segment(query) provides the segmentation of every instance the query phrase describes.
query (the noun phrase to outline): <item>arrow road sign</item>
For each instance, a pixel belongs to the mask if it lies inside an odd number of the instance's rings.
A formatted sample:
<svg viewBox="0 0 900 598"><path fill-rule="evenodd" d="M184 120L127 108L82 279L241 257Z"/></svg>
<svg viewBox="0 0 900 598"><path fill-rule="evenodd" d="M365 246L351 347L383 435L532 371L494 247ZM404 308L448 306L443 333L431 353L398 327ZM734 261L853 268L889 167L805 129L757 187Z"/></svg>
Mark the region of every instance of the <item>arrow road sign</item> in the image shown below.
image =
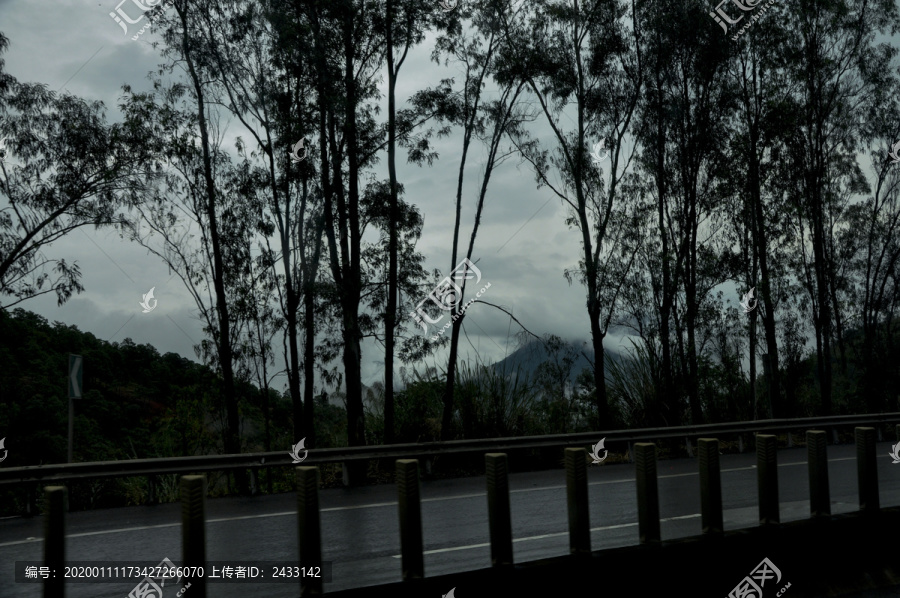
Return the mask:
<svg viewBox="0 0 900 598"><path fill-rule="evenodd" d="M83 377L82 356L70 354L69 357L69 374L68 378L69 398L72 399L82 397L82 383Z"/></svg>

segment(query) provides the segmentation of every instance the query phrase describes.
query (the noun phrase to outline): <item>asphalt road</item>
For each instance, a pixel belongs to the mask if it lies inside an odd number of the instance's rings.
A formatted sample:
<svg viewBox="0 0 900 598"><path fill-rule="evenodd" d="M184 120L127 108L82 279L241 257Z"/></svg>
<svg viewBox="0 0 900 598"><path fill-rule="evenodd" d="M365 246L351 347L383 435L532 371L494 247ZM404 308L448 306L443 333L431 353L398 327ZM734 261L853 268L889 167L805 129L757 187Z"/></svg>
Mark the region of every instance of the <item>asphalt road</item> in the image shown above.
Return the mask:
<svg viewBox="0 0 900 598"><path fill-rule="evenodd" d="M350 489L339 488L320 491L324 560L333 562L333 582L325 585L325 592L401 580L399 532L395 486L384 485ZM480 477L422 482L422 512L426 576L490 567L485 478ZM67 560L103 561L110 567L121 561L181 560L180 504L71 513L68 517ZM210 561L293 561L297 554L296 494L207 500L207 554ZM510 475L514 555L516 563L569 553L564 470ZM633 464L589 466L590 517L594 550L639 543ZM699 485L696 458L658 462L661 527L663 540L700 534ZM40 583L14 583L14 561L42 560L42 519L9 518L0 521L0 596L41 597ZM758 522L755 453L721 456L724 521L727 530L757 526ZM809 513L806 449L779 450L779 492L782 521L804 519ZM858 510L855 445L829 446L829 472L833 515ZM256 596L280 598L299 595L297 583L260 584L218 583L209 586L217 598ZM883 507L900 505L900 470L888 456L891 446L887 441L877 446L881 503ZM111 583L67 583L67 598L124 598L138 581ZM174 597L178 588L168 583L164 598Z"/></svg>

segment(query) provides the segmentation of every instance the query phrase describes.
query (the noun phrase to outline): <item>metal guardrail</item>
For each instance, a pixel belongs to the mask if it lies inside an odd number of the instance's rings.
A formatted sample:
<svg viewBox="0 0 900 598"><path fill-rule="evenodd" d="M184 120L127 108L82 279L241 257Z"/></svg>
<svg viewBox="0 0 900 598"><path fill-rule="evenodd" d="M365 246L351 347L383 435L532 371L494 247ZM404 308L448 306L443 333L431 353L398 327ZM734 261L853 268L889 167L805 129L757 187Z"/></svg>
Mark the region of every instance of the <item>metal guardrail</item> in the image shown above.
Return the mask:
<svg viewBox="0 0 900 598"><path fill-rule="evenodd" d="M900 421L900 412L793 419L779 419L659 428L650 428L522 437L321 449L315 449L302 463L309 465L377 459L419 459L451 454L464 454L518 450L576 447L594 443L601 438L606 438L606 443L623 442L632 443L671 438L696 438L714 435L728 435L815 428L823 429ZM122 477L248 469L291 466L292 460L286 451L274 452L160 458L0 468L0 485Z"/></svg>
<svg viewBox="0 0 900 598"><path fill-rule="evenodd" d="M402 582L376 588L399 598L437 594L423 592L423 584L435 583L425 578L420 485L417 460L396 461ZM541 568L541 561L514 565L507 457L505 453L486 453L485 458L492 572L495 582L503 575L507 594L524 595L513 590L516 574L519 586L528 583L529 572ZM722 492L718 439L706 437L698 440L702 535L678 541L689 542L706 557L723 553L722 539L733 532L724 532ZM591 574L591 543L588 502L587 451L583 448L565 449L568 520L571 556L579 561L568 560ZM656 446L650 442L634 445L639 548L665 546L661 538ZM320 525L319 468L305 465L295 467L298 491L298 515L299 563L307 567L321 562L323 534ZM867 535L889 520L881 519L876 458L876 428L856 427L855 432L860 518L856 520ZM205 516L206 476L181 477L182 527L182 559L185 565L203 566L206 562ZM806 430L811 520L825 521L825 527L805 528L799 531L824 537L833 529L829 494L826 431ZM778 491L776 436L759 434L756 441L759 530L768 535L782 527ZM60 486L46 487L45 565L59 571L65 563L65 519L67 488ZM301 597L322 595L323 590L321 578L298 579ZM191 583L191 596L207 597L207 580L202 576L181 578ZM64 580L45 581L44 598L64 598ZM445 575L474 588L476 579L484 578L484 570ZM340 598L371 597L372 587L334 592ZM564 577L546 576L544 583L556 591L531 595L560 595ZM644 558L663 562L676 553L642 552ZM604 550L603 554L625 554L634 547ZM819 539L809 547L835 551ZM750 535L737 539L745 545L760 534ZM472 592L471 596L488 596L485 591ZM638 564L645 567L650 561L641 559Z"/></svg>
<svg viewBox="0 0 900 598"><path fill-rule="evenodd" d="M778 419L668 428L646 428L551 435L386 445L316 449L303 462L306 466L376 459L418 459L443 455L537 449L576 447L594 443L601 438L606 438L606 443L623 442L633 443L671 438L698 438L702 436L783 431L802 428L833 429L839 427L900 421L900 412L869 415L842 415L796 419ZM176 473L195 473L236 469L257 469L263 467L287 467L293 464L287 450L278 452L231 455L208 455L193 457L168 457L156 459L132 459L120 461L100 461L0 468L0 485L25 483L156 475Z"/></svg>

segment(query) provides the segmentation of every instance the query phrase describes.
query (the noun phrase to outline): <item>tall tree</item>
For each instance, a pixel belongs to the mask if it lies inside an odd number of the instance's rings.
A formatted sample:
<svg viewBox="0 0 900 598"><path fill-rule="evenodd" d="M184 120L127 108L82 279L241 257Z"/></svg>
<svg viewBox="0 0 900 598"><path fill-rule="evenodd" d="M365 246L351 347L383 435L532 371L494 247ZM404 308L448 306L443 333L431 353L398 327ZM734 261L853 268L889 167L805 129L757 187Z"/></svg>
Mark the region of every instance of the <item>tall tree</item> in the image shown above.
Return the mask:
<svg viewBox="0 0 900 598"><path fill-rule="evenodd" d="M132 130L120 124L106 125L102 103L87 102L70 95L57 96L43 85L20 82L3 71L3 55L10 42L0 33L0 143L3 153L0 160L0 295L13 298L1 308L7 309L29 299L48 293L56 293L58 306L83 289L79 264L45 254L51 244L87 225L97 228L121 224L124 220L118 209L140 195L153 162Z"/></svg>
<svg viewBox="0 0 900 598"><path fill-rule="evenodd" d="M549 187L570 209L566 222L579 231L581 247L577 276L586 288L586 302L594 359L593 368L598 429L610 428L612 424L606 390L604 342L621 297L622 288L637 251L636 237L628 235L630 221L636 216L624 202L622 186L635 153L627 149L626 137L635 134L636 114L644 78L640 44L641 26L634 3L567 0L548 0L522 10L523 16L508 21L504 33L513 56L507 57L538 102L552 132L556 150L551 157L535 143L518 143L523 156L533 165L539 184ZM608 185L598 170L606 158L611 158ZM547 175L551 167L557 171L564 184L559 189ZM573 130L566 131L565 121L574 122ZM624 22L631 11L631 27ZM607 139L612 140L609 148L604 147Z"/></svg>

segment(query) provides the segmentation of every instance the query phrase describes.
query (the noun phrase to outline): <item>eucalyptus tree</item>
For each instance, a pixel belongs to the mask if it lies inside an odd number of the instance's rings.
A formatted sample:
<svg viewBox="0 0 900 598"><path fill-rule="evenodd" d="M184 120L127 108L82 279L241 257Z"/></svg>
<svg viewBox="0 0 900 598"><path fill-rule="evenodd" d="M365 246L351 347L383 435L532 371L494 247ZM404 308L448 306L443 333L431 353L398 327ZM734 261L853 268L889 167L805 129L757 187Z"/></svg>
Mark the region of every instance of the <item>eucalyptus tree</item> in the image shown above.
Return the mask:
<svg viewBox="0 0 900 598"><path fill-rule="evenodd" d="M636 3L600 1L546 0L522 5L503 19L507 52L503 76L524 82L539 105L553 136L553 152L543 148L537 140L515 135L516 147L533 167L539 186L547 186L569 209L566 222L580 233L581 253L577 267L564 273L570 284L575 276L586 288L586 301L594 359L593 368L598 428L611 426L605 378L604 341L621 301L623 286L637 254L640 241L635 224L641 217L638 202L627 199L635 199L631 168L635 153L634 138L638 133L637 113L644 82L642 50L642 22L638 15ZM610 158L608 181L601 171L605 159ZM553 183L550 170L557 172L561 184ZM588 147L594 148L589 161Z"/></svg>
<svg viewBox="0 0 900 598"><path fill-rule="evenodd" d="M524 82L512 79L500 82L495 100L487 98L484 89L487 82L496 79L501 46L504 42L501 27L501 15L512 4L504 0L496 0L460 9L460 19L451 18L437 39L432 57L435 62L459 67L465 75L458 89L453 87L455 80L443 80L440 86L416 94L413 102L420 113L435 117L447 126L440 132L445 135L451 126L461 127L461 155L458 168L456 191L456 207L450 260L453 279L444 289L457 288L435 300L450 318L449 354L444 386L441 426L441 439L451 438L459 338L466 312L464 306L466 283L474 274L471 261L490 182L495 169L513 152L501 150L502 141L511 135L522 135L521 124L532 117L520 105ZM475 214L464 262L457 263L460 252L459 246L466 167L473 138L480 140L487 152L475 202ZM412 315L419 325L425 327L425 318L433 324L437 321L423 315L423 305L421 301ZM447 341L426 341L422 343L426 352ZM448 276L441 284L452 279Z"/></svg>
<svg viewBox="0 0 900 598"><path fill-rule="evenodd" d="M132 130L120 124L107 124L101 102L87 102L70 94L61 96L47 90L45 85L21 82L5 72L2 56L10 41L0 32L0 190L0 296L10 296L12 301L1 306L6 310L24 301L48 293L55 293L58 306L83 289L79 265L60 257L50 257L45 253L54 242L86 226L101 227L119 224L124 220L118 208L140 196L147 174L155 165Z"/></svg>
<svg viewBox="0 0 900 598"><path fill-rule="evenodd" d="M222 391L225 415L224 451L232 454L241 452L240 419L235 380L236 323L233 311L235 291L250 256L249 228L245 226L250 206L242 204L238 193L240 181L228 156L222 149L222 131L218 126L220 114L215 107L222 100L215 82L216 65L203 38L201 23L206 12L195 0L174 0L174 11L161 15L158 22L164 25L162 54L169 61L161 66L160 74L170 74L177 68L184 67L185 80L165 87L159 78L154 83L154 91L143 94L133 93L128 85L122 107L127 125L143 135L145 146L159 159L167 159L168 165L153 176L156 187L147 200L133 205L141 216L130 232L132 238L163 259L180 277L195 300L213 343L201 342L197 354L214 362L222 374ZM248 489L246 470L234 470L239 492L246 493ZM161 238L160 244L144 233L144 225ZM199 245L192 240L195 233L200 235Z"/></svg>
<svg viewBox="0 0 900 598"><path fill-rule="evenodd" d="M863 136L867 146L873 183L864 199L850 206L848 217L849 226L838 237L838 246L852 248L852 265L850 269L854 289L851 298L856 313L849 318L849 323L862 328L862 338L858 341L857 363L863 379L858 389L866 397L860 406L870 413L893 409L897 406L892 403L900 377L897 367L898 359L897 327L895 315L900 307L900 165L900 100L900 73L890 71L883 74L883 82L866 107L866 115ZM896 57L896 49L890 52Z"/></svg>
<svg viewBox="0 0 900 598"><path fill-rule="evenodd" d="M784 246L790 242L786 239L784 219L785 207L783 188L779 181L778 161L784 150L783 131L787 114L783 107L798 82L789 77L781 61L793 32L777 19L766 19L755 24L736 47L729 65L729 79L737 97L728 127L733 136L728 150L733 166L723 177L734 182L732 192L739 206L740 218L726 218L749 237L746 244L748 257L741 261L746 273L742 281L744 289L755 289L758 307L750 312L750 381L752 388L756 381L756 322L759 317L763 323L766 351L762 356L768 393L765 411L769 417L781 417L781 371L779 367L776 316L780 297L785 295L784 280L790 273L784 266Z"/></svg>
<svg viewBox="0 0 900 598"><path fill-rule="evenodd" d="M197 25L199 41L210 61L212 81L225 108L238 119L251 138L249 158L256 166L246 186L249 202L255 194L263 197L264 209L248 224L257 231L270 275L278 282L273 287L285 325L286 369L293 410L294 437L306 439L306 447L315 448L313 381L314 377L314 355L309 351L303 351L303 372L301 376L300 328L301 302L309 312L322 245L321 192L315 188L316 172L303 141L314 129L314 104L308 99L312 94L315 78L310 60L301 49L311 43L309 29L302 14L271 5L238 0L217 3L199 17ZM308 348L315 336L315 319L309 315L305 317L304 347ZM300 390L301 377L305 380L303 397ZM275 249L270 246L274 234Z"/></svg>
<svg viewBox="0 0 900 598"><path fill-rule="evenodd" d="M398 76L410 50L424 40L426 27L430 15L434 13L434 3L423 0L385 0L383 23L378 23L384 34L388 75L388 89L387 142L389 185L387 230L388 228L388 251L389 259L387 281L387 300L384 312L385 375L384 388L384 444L391 444L394 439L394 373L395 341L398 325L398 297L399 281L398 264L401 211L396 165L398 117L396 103L396 89Z"/></svg>
<svg viewBox="0 0 900 598"><path fill-rule="evenodd" d="M875 43L876 34L895 30L900 22L900 13L895 3L837 0L826 3L804 0L786 6L786 27L792 31L784 64L789 76L798 83L792 87L790 102L794 117L788 128L791 133L788 140L790 169L795 173L788 191L793 208L792 217L798 241L796 265L810 299L816 338L817 364L821 415L830 415L833 408L833 342L843 345L844 314L837 294L845 284L834 236L847 225L846 212L852 195L865 191L865 182L856 157L862 146L860 124L870 97L879 93L894 52L886 43Z"/></svg>
<svg viewBox="0 0 900 598"><path fill-rule="evenodd" d="M312 2L304 6L313 41L312 53L316 82L320 180L324 198L324 214L329 264L341 321L341 348L347 401L348 439L350 446L360 446L366 442L361 380L361 341L373 326L372 319L362 312L363 293L371 277L363 262L362 236L368 221L360 180L365 169L372 166L378 141L373 102L377 97L376 78L384 59L382 39L374 29L372 12L376 7L354 0L336 2ZM356 463L349 471L350 483L356 483L364 474L364 463Z"/></svg>

